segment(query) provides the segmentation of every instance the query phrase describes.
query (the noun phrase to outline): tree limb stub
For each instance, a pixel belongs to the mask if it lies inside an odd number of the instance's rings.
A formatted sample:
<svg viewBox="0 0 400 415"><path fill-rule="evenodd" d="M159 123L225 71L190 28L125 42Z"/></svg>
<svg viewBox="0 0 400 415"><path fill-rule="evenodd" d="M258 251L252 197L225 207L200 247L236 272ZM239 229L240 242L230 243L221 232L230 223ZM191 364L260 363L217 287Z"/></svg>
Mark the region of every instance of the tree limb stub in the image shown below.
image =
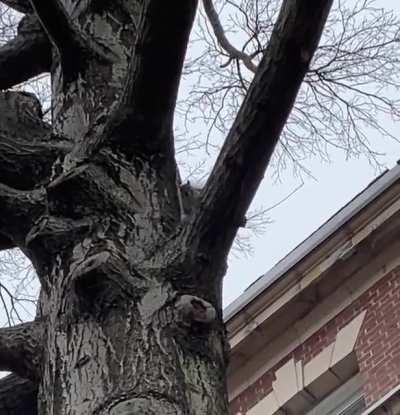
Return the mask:
<svg viewBox="0 0 400 415"><path fill-rule="evenodd" d="M230 130L201 196L201 207L198 211L193 229L193 239L200 233L204 241L210 238L227 252L260 183L263 177L273 151L292 108L298 92L320 39L324 25L332 4L332 0L288 0L284 1L269 44L247 95Z"/></svg>
<svg viewBox="0 0 400 415"><path fill-rule="evenodd" d="M7 89L50 70L51 62L51 45L35 16L31 15L27 15L20 22L17 36L0 48L0 89Z"/></svg>
<svg viewBox="0 0 400 415"><path fill-rule="evenodd" d="M110 120L106 133L106 137L128 149L137 148L154 153L159 150L171 152L173 147L172 132L173 117L185 54L197 6L197 0L163 2L155 0L145 0L143 6L137 39L134 49L128 77L125 89L119 105Z"/></svg>
<svg viewBox="0 0 400 415"><path fill-rule="evenodd" d="M213 305L203 299L196 296L188 295L183 295L178 298L175 305L178 311L182 318L183 322L190 325L193 323L199 323L209 325L215 322L217 317L216 311Z"/></svg>
<svg viewBox="0 0 400 415"><path fill-rule="evenodd" d="M0 413L3 415L38 415L37 406L37 384L27 379L22 378L15 374L12 374L0 379Z"/></svg>
<svg viewBox="0 0 400 415"><path fill-rule="evenodd" d="M64 77L66 80L75 79L77 75L87 64L89 58L97 57L105 61L112 61L116 58L110 51L103 46L86 37L74 23L59 0L29 0L44 29L58 51L61 59Z"/></svg>
<svg viewBox="0 0 400 415"><path fill-rule="evenodd" d="M30 3L29 0L1 0L1 4L2 3L11 8L21 13L30 13L32 12L32 8Z"/></svg>
<svg viewBox="0 0 400 415"><path fill-rule="evenodd" d="M32 379L38 379L40 374L40 367L42 355L43 333L43 327L42 323L38 321L24 323L13 327L0 329L0 370L12 371L25 378Z"/></svg>
<svg viewBox="0 0 400 415"><path fill-rule="evenodd" d="M3 234L14 241L18 241L18 245L24 246L26 236L37 219L42 216L46 209L46 194L43 188L31 191L20 191L0 183L0 234Z"/></svg>
<svg viewBox="0 0 400 415"><path fill-rule="evenodd" d="M39 101L33 94L14 91L0 92L0 183L22 190L26 190L42 185L50 178L52 166L58 157L62 157L68 151L69 143L59 137L52 135L51 127L41 120L41 107Z"/></svg>

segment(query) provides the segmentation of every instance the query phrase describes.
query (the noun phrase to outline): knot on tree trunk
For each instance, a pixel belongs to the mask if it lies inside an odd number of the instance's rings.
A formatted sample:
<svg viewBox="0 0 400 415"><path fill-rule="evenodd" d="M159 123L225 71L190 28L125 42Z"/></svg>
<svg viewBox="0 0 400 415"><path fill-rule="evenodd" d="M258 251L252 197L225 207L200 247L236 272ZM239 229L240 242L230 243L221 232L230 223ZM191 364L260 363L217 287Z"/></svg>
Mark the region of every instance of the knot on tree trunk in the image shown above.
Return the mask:
<svg viewBox="0 0 400 415"><path fill-rule="evenodd" d="M216 311L213 305L206 301L198 297L190 295L181 295L175 305L182 320L186 325L192 325L193 322L197 323L208 324L212 324L216 319Z"/></svg>
<svg viewBox="0 0 400 415"><path fill-rule="evenodd" d="M179 408L177 404L168 401L168 396L161 396L157 398L150 393L148 397L138 397L123 401L116 404L110 411L110 415L122 415L141 414L154 413L166 415L182 415L183 411Z"/></svg>
<svg viewBox="0 0 400 415"><path fill-rule="evenodd" d="M84 260L80 255L77 255L76 262L72 268L71 273L71 280L78 298L82 301L81 305L89 309L92 313L101 312L106 304L109 305L120 301L121 297L132 297L135 284L127 266L127 261L118 250L114 243L109 240L106 246L102 246L91 245L91 252L84 256Z"/></svg>

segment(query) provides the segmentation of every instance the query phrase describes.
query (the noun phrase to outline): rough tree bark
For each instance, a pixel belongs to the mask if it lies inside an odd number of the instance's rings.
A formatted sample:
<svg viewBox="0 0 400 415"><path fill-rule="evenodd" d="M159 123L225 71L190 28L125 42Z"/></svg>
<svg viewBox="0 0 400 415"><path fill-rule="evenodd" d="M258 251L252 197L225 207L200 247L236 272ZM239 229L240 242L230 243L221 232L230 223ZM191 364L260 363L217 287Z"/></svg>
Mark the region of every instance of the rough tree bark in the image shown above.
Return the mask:
<svg viewBox="0 0 400 415"><path fill-rule="evenodd" d="M36 413L35 401L40 415L105 414L228 414L225 381L228 351L222 317L221 289L228 251L265 170L315 50L332 2L327 0L285 0L269 44L249 92L232 127L213 170L197 201L186 205L174 156L173 117L181 70L198 1L122 0L107 2L68 0L1 0L5 4L27 14L17 37L0 50L0 89L4 89L50 69L52 77L52 126L42 121L40 104L32 94L8 91L0 94L0 249L17 246L31 259L41 282L41 294L36 321L0 331L0 368L16 373L0 382L0 407L9 414Z"/></svg>

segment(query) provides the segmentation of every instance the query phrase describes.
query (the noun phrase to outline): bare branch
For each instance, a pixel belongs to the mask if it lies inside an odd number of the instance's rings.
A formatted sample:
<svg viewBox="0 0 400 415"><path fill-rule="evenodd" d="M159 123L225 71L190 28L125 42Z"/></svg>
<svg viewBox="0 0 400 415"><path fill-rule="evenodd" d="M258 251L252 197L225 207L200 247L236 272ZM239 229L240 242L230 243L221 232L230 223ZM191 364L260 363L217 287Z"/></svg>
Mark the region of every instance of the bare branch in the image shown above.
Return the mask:
<svg viewBox="0 0 400 415"><path fill-rule="evenodd" d="M173 117L184 59L190 32L193 22L197 5L197 0L188 0L184 2L172 1L145 0L143 4L137 39L134 49L128 77L124 93L121 99L120 104L110 121L107 131L107 135L109 139L128 149L137 148L153 152L159 149L166 149L169 153L173 147L172 132Z"/></svg>
<svg viewBox="0 0 400 415"><path fill-rule="evenodd" d="M18 28L18 34L16 37L0 48L0 89L6 89L25 81L42 73L50 70L51 62L51 45L36 18L32 15L27 15L21 21Z"/></svg>
<svg viewBox="0 0 400 415"><path fill-rule="evenodd" d="M0 369L6 371L12 371L23 377L30 379L36 379L39 377L43 343L43 324L37 320L33 322L25 323L13 327L0 329Z"/></svg>
<svg viewBox="0 0 400 415"><path fill-rule="evenodd" d="M38 389L37 384L27 379L24 379L15 374L12 374L0 379L0 413L3 415L38 415L37 408L37 397Z"/></svg>
<svg viewBox="0 0 400 415"><path fill-rule="evenodd" d="M226 36L217 12L214 7L212 0L203 0L204 9L209 20L211 24L215 35L217 39L219 44L229 56L232 60L233 59L241 60L248 70L255 73L257 69L257 65L253 63L251 56L235 48L229 41Z"/></svg>
<svg viewBox="0 0 400 415"><path fill-rule="evenodd" d="M285 0L272 34L271 39L252 84L229 133L210 176L202 193L200 207L194 220L193 238L200 233L200 237L217 242L219 249L224 246L226 252L229 248L238 228L244 224L244 216L261 180L277 142L295 101L297 94L318 44L326 20L333 1L319 0L307 0L301 1Z"/></svg>
<svg viewBox="0 0 400 415"><path fill-rule="evenodd" d="M398 140L390 122L400 120L400 101L397 96L400 85L400 51L398 47L400 20L397 13L384 7L379 0L337 1L329 16L322 38L270 163L270 168L275 179L279 179L283 170L290 168L295 175L312 175L306 166L308 159L318 157L322 161L329 160L333 151L339 150L347 157L364 157L376 168L381 168L379 146L383 140ZM208 22L208 18L204 17L194 36L196 47L193 51L194 57L185 64L185 72L189 77L191 87L179 103L180 115L189 130L198 129L201 122L208 131L208 147L218 146L232 124L242 100L247 92L252 76L241 61L228 61L225 66L226 55L217 42ZM246 52L256 64L271 35L270 27L275 20L281 2L277 0L214 0L215 4L219 1L224 18L225 32L234 34L238 49Z"/></svg>
<svg viewBox="0 0 400 415"><path fill-rule="evenodd" d="M32 12L32 8L30 3L29 0L1 0L1 4L2 3L11 8L21 13L30 13Z"/></svg>

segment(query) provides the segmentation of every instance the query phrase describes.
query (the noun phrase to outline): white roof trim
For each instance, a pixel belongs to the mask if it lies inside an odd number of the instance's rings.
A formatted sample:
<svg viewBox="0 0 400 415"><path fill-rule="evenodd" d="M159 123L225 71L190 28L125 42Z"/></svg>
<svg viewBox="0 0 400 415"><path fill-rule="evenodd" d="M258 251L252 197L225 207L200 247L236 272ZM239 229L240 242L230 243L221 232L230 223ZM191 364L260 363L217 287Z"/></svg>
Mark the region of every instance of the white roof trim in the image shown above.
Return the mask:
<svg viewBox="0 0 400 415"><path fill-rule="evenodd" d="M360 193L319 228L274 266L251 285L235 300L224 309L224 320L226 322L239 312L264 291L319 245L347 222L357 213L374 200L400 178L400 165L397 165L393 168L385 172L371 183Z"/></svg>

